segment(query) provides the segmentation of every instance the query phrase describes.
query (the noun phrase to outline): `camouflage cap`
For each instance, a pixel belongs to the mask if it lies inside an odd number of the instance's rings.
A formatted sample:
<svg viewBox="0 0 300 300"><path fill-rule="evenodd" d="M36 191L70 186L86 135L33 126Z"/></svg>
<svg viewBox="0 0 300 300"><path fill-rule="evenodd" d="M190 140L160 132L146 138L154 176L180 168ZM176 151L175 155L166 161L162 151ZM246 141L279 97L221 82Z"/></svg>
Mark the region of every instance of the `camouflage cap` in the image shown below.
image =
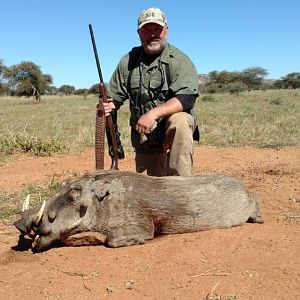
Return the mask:
<svg viewBox="0 0 300 300"><path fill-rule="evenodd" d="M146 24L151 23L155 23L161 25L159 26L164 26L167 24L167 20L165 14L158 8L149 8L147 9L142 11L138 19L138 29L139 29Z"/></svg>

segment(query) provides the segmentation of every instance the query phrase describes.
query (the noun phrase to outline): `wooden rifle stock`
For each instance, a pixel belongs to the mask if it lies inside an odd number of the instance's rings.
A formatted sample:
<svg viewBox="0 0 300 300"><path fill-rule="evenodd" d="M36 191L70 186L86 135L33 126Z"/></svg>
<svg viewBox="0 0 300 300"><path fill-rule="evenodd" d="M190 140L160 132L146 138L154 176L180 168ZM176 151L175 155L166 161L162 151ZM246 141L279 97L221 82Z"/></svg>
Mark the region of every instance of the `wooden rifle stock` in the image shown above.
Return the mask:
<svg viewBox="0 0 300 300"><path fill-rule="evenodd" d="M93 46L94 53L98 71L100 81L99 86L99 92L100 96L98 105L97 106L96 122L95 143L95 151L96 165L96 169L104 169L104 131L106 131L107 141L108 139L108 144L112 146L113 153L111 156L111 169L118 170L118 145L116 140L116 136L113 121L111 115L110 115L105 118L103 103L108 103L106 89L104 84L100 65L96 46L93 32L92 25L89 25L90 34Z"/></svg>
<svg viewBox="0 0 300 300"><path fill-rule="evenodd" d="M111 114L105 118L105 129L109 147L111 144L113 152L113 155L111 155L111 165L110 169L118 170L118 148L115 131L113 122ZM102 99L103 103L108 103L106 90L105 85L104 83L100 83L99 86L99 92Z"/></svg>

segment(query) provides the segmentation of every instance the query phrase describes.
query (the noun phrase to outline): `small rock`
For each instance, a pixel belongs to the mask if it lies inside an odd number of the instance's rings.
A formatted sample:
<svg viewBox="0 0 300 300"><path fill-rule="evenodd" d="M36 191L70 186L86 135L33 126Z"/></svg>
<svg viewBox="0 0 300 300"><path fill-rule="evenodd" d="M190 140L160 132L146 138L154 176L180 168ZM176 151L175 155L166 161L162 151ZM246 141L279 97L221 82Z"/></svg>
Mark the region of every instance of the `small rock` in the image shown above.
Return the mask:
<svg viewBox="0 0 300 300"><path fill-rule="evenodd" d="M110 293L114 292L115 291L115 287L114 289L113 285L109 285L107 288L107 292Z"/></svg>
<svg viewBox="0 0 300 300"><path fill-rule="evenodd" d="M134 281L133 280L129 280L124 283L124 287L128 289L133 289L134 283Z"/></svg>

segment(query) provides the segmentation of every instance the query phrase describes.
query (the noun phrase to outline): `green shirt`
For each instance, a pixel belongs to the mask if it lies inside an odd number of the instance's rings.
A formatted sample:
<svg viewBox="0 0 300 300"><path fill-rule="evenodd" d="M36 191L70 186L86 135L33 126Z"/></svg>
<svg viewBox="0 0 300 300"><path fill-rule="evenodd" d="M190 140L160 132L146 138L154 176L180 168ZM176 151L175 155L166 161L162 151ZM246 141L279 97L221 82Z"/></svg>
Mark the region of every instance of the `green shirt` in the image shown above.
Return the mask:
<svg viewBox="0 0 300 300"><path fill-rule="evenodd" d="M133 48L130 52L123 56L111 78L108 89L108 95L115 100L117 107L121 106L125 100L130 99L131 104L136 104L139 91L141 94L141 103L144 104L149 101L154 100L158 100L164 102L177 95L198 95L198 78L196 69L189 57L172 45L167 44L161 55L155 58L152 62L148 63L141 46ZM168 84L166 65L169 65L170 83ZM128 76L131 70L133 70L131 75L130 82L128 82Z"/></svg>
<svg viewBox="0 0 300 300"><path fill-rule="evenodd" d="M140 116L152 108L165 102L176 95L198 95L198 77L196 69L189 57L175 47L167 43L165 48L161 54L152 61L145 55L142 46L133 48L131 51L122 57L113 74L109 83L107 93L109 97L113 98L117 110L128 98L130 101L130 107L131 113L130 124L133 129ZM134 147L138 147L137 138L134 137L135 133L132 128L132 142ZM199 132L197 127L197 133L193 137L199 141ZM191 103L189 108L193 108L193 103Z"/></svg>

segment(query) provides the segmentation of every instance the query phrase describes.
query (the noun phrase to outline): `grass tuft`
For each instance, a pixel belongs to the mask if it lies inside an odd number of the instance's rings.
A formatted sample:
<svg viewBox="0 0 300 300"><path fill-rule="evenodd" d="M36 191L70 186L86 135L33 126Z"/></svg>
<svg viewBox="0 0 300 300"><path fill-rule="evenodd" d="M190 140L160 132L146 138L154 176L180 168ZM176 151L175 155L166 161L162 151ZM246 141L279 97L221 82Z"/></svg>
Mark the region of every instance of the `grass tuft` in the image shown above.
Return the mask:
<svg viewBox="0 0 300 300"><path fill-rule="evenodd" d="M26 195L30 194L30 207L34 207L40 204L45 200L52 196L59 190L60 184L57 180L52 179L47 185L43 186L39 186L29 185L25 189L18 193L13 193L11 194L0 192L0 220L8 220L14 215L21 213L24 200Z"/></svg>

